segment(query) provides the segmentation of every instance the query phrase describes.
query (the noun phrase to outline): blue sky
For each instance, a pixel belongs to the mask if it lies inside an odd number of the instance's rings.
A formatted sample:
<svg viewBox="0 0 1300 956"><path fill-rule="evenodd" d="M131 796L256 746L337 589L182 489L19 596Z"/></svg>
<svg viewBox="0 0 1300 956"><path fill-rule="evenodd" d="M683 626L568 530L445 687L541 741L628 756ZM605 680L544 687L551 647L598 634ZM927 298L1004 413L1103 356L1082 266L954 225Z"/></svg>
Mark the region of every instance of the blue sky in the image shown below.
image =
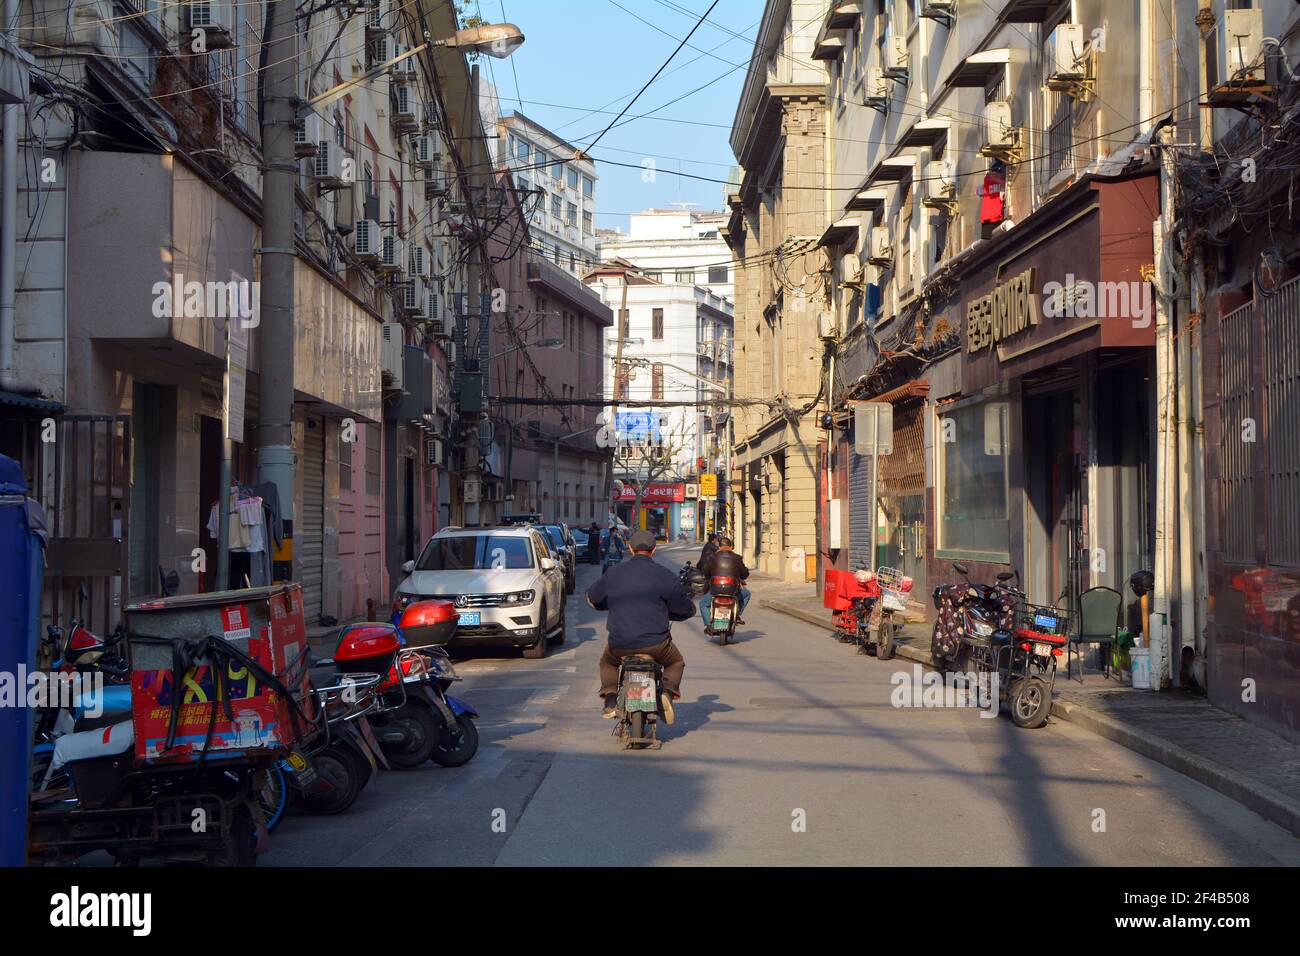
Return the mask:
<svg viewBox="0 0 1300 956"><path fill-rule="evenodd" d="M710 0L472 0L464 7L488 21L513 21L525 34L526 42L509 60L480 59L487 78L496 85L503 115L517 109L576 146L585 148L663 63L709 5ZM724 181L735 162L727 140L763 4L760 0L721 0L708 19L623 118L591 151L598 167L597 226L627 230L627 214L683 200L707 209L722 209L722 184L679 177L677 171ZM649 117L627 121L628 117L651 111L699 87L705 87ZM644 161L654 161L653 182L643 181ZM635 168L615 166L603 160L632 164Z"/></svg>

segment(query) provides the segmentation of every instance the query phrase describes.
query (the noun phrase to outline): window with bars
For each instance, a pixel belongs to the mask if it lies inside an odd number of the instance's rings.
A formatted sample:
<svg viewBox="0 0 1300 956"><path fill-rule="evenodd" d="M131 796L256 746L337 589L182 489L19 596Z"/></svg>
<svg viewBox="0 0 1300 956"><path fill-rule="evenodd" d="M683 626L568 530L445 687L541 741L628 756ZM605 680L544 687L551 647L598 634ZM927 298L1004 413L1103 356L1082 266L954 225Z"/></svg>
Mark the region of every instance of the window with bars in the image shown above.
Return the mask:
<svg viewBox="0 0 1300 956"><path fill-rule="evenodd" d="M1295 346L1300 340L1300 280L1292 279L1261 303L1265 333L1263 340L1265 372L1264 393L1268 435L1272 438L1268 446L1268 493L1269 497L1268 558L1270 565L1300 566L1300 444L1293 439L1300 434L1300 353Z"/></svg>
<svg viewBox="0 0 1300 956"><path fill-rule="evenodd" d="M664 309L655 307L652 311L652 339L661 341L664 337Z"/></svg>
<svg viewBox="0 0 1300 956"><path fill-rule="evenodd" d="M652 365L651 388L651 398L657 400L662 400L664 396L664 366L658 362Z"/></svg>

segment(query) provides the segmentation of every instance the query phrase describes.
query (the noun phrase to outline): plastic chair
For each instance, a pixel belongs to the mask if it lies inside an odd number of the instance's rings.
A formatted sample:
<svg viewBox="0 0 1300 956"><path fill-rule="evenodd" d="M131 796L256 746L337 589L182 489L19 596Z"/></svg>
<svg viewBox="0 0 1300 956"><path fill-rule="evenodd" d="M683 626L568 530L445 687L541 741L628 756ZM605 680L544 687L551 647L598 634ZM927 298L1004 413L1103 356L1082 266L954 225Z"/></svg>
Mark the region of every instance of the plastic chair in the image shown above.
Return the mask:
<svg viewBox="0 0 1300 956"><path fill-rule="evenodd" d="M1103 645L1106 649L1103 673L1108 678L1110 673L1110 653L1119 629L1123 598L1120 592L1110 587L1098 586L1083 592L1079 598L1079 629L1077 634L1071 636L1067 653L1067 679L1072 679L1072 659L1077 656L1080 662L1080 682L1083 683L1083 661L1080 645L1085 644Z"/></svg>

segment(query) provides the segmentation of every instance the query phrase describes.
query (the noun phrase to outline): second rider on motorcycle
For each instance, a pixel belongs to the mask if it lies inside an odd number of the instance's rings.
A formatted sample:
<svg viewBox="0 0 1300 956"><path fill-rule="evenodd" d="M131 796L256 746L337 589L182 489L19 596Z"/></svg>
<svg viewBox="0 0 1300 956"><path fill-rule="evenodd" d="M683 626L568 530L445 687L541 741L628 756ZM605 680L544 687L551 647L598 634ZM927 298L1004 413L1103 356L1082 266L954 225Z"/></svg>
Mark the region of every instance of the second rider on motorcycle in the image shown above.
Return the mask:
<svg viewBox="0 0 1300 956"><path fill-rule="evenodd" d="M741 555L735 551L732 539L724 535L719 535L717 550L705 561L700 566L700 570L706 578L721 576L731 577L742 583L739 593L739 606L735 625L745 624L741 616L751 597L751 591L742 585L748 578L750 573ZM712 593L706 593L700 601L699 608L707 630L710 625L713 597Z"/></svg>

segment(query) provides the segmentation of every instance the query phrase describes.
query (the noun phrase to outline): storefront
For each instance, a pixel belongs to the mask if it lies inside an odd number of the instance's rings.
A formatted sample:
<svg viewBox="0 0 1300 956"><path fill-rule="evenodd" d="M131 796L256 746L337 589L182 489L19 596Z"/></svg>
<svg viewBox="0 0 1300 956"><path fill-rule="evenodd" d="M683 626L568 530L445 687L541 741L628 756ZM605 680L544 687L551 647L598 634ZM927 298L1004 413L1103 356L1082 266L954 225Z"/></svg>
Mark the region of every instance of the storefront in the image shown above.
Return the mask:
<svg viewBox="0 0 1300 956"><path fill-rule="evenodd" d="M1008 567L1021 572L1031 601L1072 604L1086 588L1103 584L1123 592L1129 574L1151 566L1154 538L1151 471L1154 410L1154 300L1145 275L1152 261L1151 221L1159 213L1156 178L1148 174L1116 179L1087 179L1075 184L1012 231L991 239L967 261L961 275L962 358L959 389L950 395L936 394L934 461L935 521L929 583L953 580L952 561L970 564L972 579L989 580Z"/></svg>
<svg viewBox="0 0 1300 956"><path fill-rule="evenodd" d="M620 494L614 499L616 513L629 527L651 530L661 539L672 540L681 529L681 513L685 500L685 485L680 482L651 482L647 484L638 509L636 504L638 488L629 485L624 486Z"/></svg>

